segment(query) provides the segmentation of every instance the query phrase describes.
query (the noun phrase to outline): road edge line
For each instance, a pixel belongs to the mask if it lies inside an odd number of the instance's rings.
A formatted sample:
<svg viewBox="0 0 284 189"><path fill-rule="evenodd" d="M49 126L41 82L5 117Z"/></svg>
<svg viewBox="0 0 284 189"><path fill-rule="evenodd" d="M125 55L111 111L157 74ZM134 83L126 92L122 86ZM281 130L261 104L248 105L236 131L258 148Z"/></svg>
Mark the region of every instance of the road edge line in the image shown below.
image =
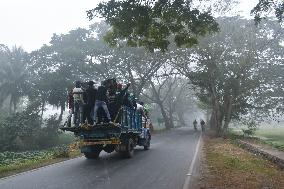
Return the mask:
<svg viewBox="0 0 284 189"><path fill-rule="evenodd" d="M190 182L192 177L193 170L196 163L197 156L200 148L200 144L202 139L202 132L199 137L198 142L196 146L194 156L189 168L187 175L186 173L186 178L184 183L183 185L183 189L189 189Z"/></svg>

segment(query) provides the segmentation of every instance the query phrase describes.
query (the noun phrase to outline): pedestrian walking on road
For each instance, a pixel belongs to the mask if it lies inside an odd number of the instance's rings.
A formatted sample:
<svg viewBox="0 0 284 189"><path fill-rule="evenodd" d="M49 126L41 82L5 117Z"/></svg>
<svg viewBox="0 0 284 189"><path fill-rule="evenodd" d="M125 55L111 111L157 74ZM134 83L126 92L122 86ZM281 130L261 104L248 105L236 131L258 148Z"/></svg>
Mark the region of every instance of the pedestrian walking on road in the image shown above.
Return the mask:
<svg viewBox="0 0 284 189"><path fill-rule="evenodd" d="M193 123L194 129L196 132L197 130L197 120L195 119Z"/></svg>
<svg viewBox="0 0 284 189"><path fill-rule="evenodd" d="M204 133L205 129L205 122L202 118L200 122L201 128L201 129Z"/></svg>

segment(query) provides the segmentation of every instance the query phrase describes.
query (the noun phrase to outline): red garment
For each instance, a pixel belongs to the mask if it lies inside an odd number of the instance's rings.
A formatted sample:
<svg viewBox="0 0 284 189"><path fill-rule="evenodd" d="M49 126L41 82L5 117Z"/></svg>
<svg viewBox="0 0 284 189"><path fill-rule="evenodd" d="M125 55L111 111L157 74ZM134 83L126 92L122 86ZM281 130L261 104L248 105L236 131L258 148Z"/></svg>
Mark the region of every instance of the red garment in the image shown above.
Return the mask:
<svg viewBox="0 0 284 189"><path fill-rule="evenodd" d="M68 94L68 105L69 109L73 109L74 105L73 91L71 89Z"/></svg>

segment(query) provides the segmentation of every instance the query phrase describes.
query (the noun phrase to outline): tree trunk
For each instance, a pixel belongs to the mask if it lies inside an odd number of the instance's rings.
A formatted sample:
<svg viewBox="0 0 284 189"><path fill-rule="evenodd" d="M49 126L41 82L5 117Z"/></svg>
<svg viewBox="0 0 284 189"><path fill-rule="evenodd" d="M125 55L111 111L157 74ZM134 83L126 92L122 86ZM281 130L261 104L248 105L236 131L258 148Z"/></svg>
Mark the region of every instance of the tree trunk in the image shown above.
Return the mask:
<svg viewBox="0 0 284 189"><path fill-rule="evenodd" d="M62 103L60 106L60 114L58 120L59 123L61 123L63 115L65 108L65 103Z"/></svg>
<svg viewBox="0 0 284 189"><path fill-rule="evenodd" d="M17 102L15 101L13 101L13 113L16 113L17 107Z"/></svg>
<svg viewBox="0 0 284 189"><path fill-rule="evenodd" d="M183 116L183 112L177 112L178 120L181 126L186 126L186 124Z"/></svg>
<svg viewBox="0 0 284 189"><path fill-rule="evenodd" d="M210 122L210 128L214 131L216 136L221 136L222 134L222 117L223 117L220 110L220 105L217 98L212 98L213 100L213 105L211 117Z"/></svg>
<svg viewBox="0 0 284 189"><path fill-rule="evenodd" d="M9 107L9 115L13 114L12 113L12 106L13 102L12 101L12 97L10 98Z"/></svg>
<svg viewBox="0 0 284 189"><path fill-rule="evenodd" d="M41 112L41 122L43 122L43 116L45 105L45 100L42 99Z"/></svg>
<svg viewBox="0 0 284 189"><path fill-rule="evenodd" d="M169 106L169 112L168 110L169 114L169 116L170 126L171 124L173 128L174 126L174 117L173 119L174 110L172 106L173 106L170 102L168 106Z"/></svg>
<svg viewBox="0 0 284 189"><path fill-rule="evenodd" d="M224 125L222 131L222 136L225 137L226 137L226 136L228 133L228 127L231 120L232 106L233 97L230 95L231 96L225 97L224 110L225 117L224 118Z"/></svg>
<svg viewBox="0 0 284 189"><path fill-rule="evenodd" d="M208 124L210 121L210 116L212 111L209 109L207 109L206 112L206 123Z"/></svg>
<svg viewBox="0 0 284 189"><path fill-rule="evenodd" d="M166 112L166 111L162 103L158 103L159 106L164 120L166 129L171 129L173 126L173 124L170 119Z"/></svg>

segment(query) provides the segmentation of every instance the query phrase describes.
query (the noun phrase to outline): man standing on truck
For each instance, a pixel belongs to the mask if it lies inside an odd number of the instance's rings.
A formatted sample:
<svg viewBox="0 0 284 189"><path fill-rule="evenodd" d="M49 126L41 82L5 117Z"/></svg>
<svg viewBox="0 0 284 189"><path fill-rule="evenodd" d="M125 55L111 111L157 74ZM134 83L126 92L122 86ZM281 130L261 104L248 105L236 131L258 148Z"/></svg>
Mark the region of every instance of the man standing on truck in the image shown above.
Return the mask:
<svg viewBox="0 0 284 189"><path fill-rule="evenodd" d="M116 106L116 97L117 87L117 83L115 78L112 79L111 79L109 83L109 87L108 92L109 90L109 95L108 108L110 113L111 119L113 122L117 113Z"/></svg>
<svg viewBox="0 0 284 189"><path fill-rule="evenodd" d="M104 112L105 111L108 121L109 122L111 122L111 119L109 111L107 105L108 100L107 91L108 93L107 88L109 87L104 85L107 83L103 82L102 82L101 86L98 87L96 98L94 109L93 120L95 125L96 121L97 112L99 108L103 108Z"/></svg>
<svg viewBox="0 0 284 189"><path fill-rule="evenodd" d="M124 98L130 85L131 84L127 84L127 85L123 90L122 88L122 84L119 83L118 82L116 91L115 96L111 96L113 95L110 91L110 99L109 106L111 110L111 115L112 121L115 121L116 123L120 123L121 119L120 121L121 113L120 108L121 108L123 104Z"/></svg>
<svg viewBox="0 0 284 189"><path fill-rule="evenodd" d="M80 81L76 81L75 84L75 88L73 90L74 108L74 119L73 121L76 127L78 127L81 122L82 124L83 120L83 111L84 101L83 94L84 92L82 88L81 87L81 83Z"/></svg>
<svg viewBox="0 0 284 189"><path fill-rule="evenodd" d="M72 115L74 112L74 102L73 93L73 89L69 89L68 92L68 99L67 103L68 101L69 114L67 118L67 127L71 127L71 123Z"/></svg>
<svg viewBox="0 0 284 189"><path fill-rule="evenodd" d="M97 92L97 89L94 88L94 83L93 81L89 81L88 84L88 88L86 90L86 104L87 102L85 109L86 107L85 111L87 120L89 124L93 125L93 112L95 104L95 100Z"/></svg>

